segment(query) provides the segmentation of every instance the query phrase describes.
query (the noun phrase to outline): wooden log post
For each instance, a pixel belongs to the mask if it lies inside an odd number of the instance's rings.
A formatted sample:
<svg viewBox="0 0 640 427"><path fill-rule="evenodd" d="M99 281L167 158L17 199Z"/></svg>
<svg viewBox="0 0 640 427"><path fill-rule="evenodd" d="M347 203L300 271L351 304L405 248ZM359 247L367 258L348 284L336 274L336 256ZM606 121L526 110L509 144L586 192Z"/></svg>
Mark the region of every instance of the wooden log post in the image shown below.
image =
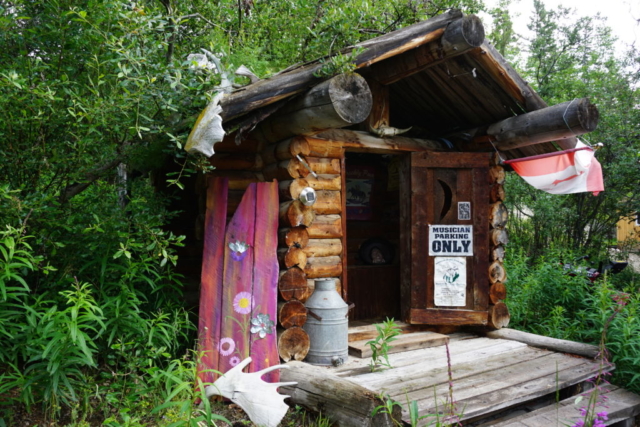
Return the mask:
<svg viewBox="0 0 640 427"><path fill-rule="evenodd" d="M301 249L294 247L290 247L288 248L281 248L277 250L278 261L279 261L281 268L287 268L298 267L302 269L306 268L307 262L307 256L305 252Z"/></svg>
<svg viewBox="0 0 640 427"><path fill-rule="evenodd" d="M294 200L281 203L279 215L281 227L297 227L302 225L307 226L311 225L314 221L315 217L315 213L312 207L303 205L299 200Z"/></svg>
<svg viewBox="0 0 640 427"><path fill-rule="evenodd" d="M291 396L291 402L321 413L337 425L353 427L393 427L401 422L401 409L399 405L394 406L392 413L394 421L383 411L378 411L375 417L372 417L373 410L385 404L376 393L345 379L332 374L327 370L304 363L298 362L288 362L289 369L281 370L281 381L296 382L297 386L282 387L281 392Z"/></svg>
<svg viewBox="0 0 640 427"><path fill-rule="evenodd" d="M359 123L366 119L370 112L372 104L371 93L365 79L357 73L347 73L338 75L313 87L301 97L288 104L275 114L265 120L259 125L255 134L269 142L275 142L296 135L310 134L325 129L340 128Z"/></svg>
<svg viewBox="0 0 640 427"><path fill-rule="evenodd" d="M279 229L278 234L279 239L278 242L279 246L284 247L293 247L302 248L306 247L309 241L309 237L307 229L305 226L300 226L296 227L288 228L283 228Z"/></svg>
<svg viewBox="0 0 640 427"><path fill-rule="evenodd" d="M342 260L340 256L330 256L326 257L307 257L307 264L304 270L307 277L313 279L317 278L340 277L342 272Z"/></svg>
<svg viewBox="0 0 640 427"><path fill-rule="evenodd" d="M307 317L307 310L304 304L300 301L292 299L288 301L278 303L278 321L281 326L286 329L296 326L301 327L306 323Z"/></svg>
<svg viewBox="0 0 640 427"><path fill-rule="evenodd" d="M342 219L341 215L334 214L330 215L317 215L314 221L309 225L307 230L310 238L338 238L343 236Z"/></svg>
<svg viewBox="0 0 640 427"><path fill-rule="evenodd" d="M280 358L286 362L292 360L302 361L306 356L310 347L310 342L308 334L302 328L295 326L287 329L278 329L277 333L278 337L278 350Z"/></svg>
<svg viewBox="0 0 640 427"><path fill-rule="evenodd" d="M298 267L293 267L286 270L280 271L278 286L279 295L283 300L288 301L296 299L304 303L310 295L312 291L308 288L308 284L306 276L303 270Z"/></svg>

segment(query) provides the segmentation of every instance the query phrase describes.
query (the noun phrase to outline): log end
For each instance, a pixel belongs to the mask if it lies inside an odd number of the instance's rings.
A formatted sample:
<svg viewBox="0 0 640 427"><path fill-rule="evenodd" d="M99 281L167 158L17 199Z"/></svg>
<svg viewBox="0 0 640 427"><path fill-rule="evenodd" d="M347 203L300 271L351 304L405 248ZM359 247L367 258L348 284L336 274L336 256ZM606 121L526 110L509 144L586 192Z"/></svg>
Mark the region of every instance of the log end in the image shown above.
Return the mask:
<svg viewBox="0 0 640 427"><path fill-rule="evenodd" d="M481 46L485 39L485 32L481 19L474 15L468 15L458 20L451 23L443 35L443 44L446 45L458 46L458 49L467 49Z"/></svg>
<svg viewBox="0 0 640 427"><path fill-rule="evenodd" d="M510 319L510 315L507 305L501 302L499 302L489 308L489 313L488 326L492 329L500 329L508 326Z"/></svg>
<svg viewBox="0 0 640 427"><path fill-rule="evenodd" d="M599 112L598 108L594 105L586 98L581 100L581 104L578 111L578 118L579 122L582 127L586 132L590 132L594 131L597 127L599 120Z"/></svg>
<svg viewBox="0 0 640 427"><path fill-rule="evenodd" d="M336 113L346 122L350 124L356 124L362 122L369 116L373 104L371 91L365 79L357 73L346 73L337 76L331 80L331 84L329 90L330 96Z"/></svg>

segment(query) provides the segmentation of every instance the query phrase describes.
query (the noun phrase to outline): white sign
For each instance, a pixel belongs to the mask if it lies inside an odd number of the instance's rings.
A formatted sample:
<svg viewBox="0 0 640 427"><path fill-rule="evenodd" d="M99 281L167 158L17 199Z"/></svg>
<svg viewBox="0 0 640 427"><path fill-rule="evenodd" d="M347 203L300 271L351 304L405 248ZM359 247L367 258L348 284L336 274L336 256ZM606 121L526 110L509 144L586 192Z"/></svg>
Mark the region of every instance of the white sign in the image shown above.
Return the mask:
<svg viewBox="0 0 640 427"><path fill-rule="evenodd" d="M429 225L429 256L447 255L462 256L473 256L473 226L467 225Z"/></svg>
<svg viewBox="0 0 640 427"><path fill-rule="evenodd" d="M437 306L466 306L466 288L467 284L466 273L466 258L462 257L435 257L434 262L434 304Z"/></svg>

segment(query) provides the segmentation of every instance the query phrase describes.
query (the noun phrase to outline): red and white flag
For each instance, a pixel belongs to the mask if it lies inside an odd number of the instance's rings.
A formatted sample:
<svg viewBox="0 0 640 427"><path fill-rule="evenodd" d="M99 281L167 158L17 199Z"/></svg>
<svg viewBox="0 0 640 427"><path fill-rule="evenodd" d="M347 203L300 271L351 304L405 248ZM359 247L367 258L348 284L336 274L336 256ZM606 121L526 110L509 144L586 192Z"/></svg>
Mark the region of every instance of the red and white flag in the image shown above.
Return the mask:
<svg viewBox="0 0 640 427"><path fill-rule="evenodd" d="M509 164L524 180L534 187L552 194L567 194L583 192L591 192L597 196L604 188L601 165L595 158L593 149L578 141L576 148L559 152L505 161L505 164Z"/></svg>

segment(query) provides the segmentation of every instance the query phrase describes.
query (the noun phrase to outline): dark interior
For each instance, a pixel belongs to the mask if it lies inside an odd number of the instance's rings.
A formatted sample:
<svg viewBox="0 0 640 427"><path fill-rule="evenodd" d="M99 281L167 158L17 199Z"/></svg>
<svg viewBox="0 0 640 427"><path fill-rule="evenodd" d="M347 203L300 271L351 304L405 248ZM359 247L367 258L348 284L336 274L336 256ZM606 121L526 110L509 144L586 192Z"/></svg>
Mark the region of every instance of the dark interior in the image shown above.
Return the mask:
<svg viewBox="0 0 640 427"><path fill-rule="evenodd" d="M402 156L362 153L346 153L346 160L347 248L347 277L349 302L356 304L349 319L356 320L391 317L399 320L400 312L400 255L399 251L400 227L399 197L400 193L398 167Z"/></svg>

